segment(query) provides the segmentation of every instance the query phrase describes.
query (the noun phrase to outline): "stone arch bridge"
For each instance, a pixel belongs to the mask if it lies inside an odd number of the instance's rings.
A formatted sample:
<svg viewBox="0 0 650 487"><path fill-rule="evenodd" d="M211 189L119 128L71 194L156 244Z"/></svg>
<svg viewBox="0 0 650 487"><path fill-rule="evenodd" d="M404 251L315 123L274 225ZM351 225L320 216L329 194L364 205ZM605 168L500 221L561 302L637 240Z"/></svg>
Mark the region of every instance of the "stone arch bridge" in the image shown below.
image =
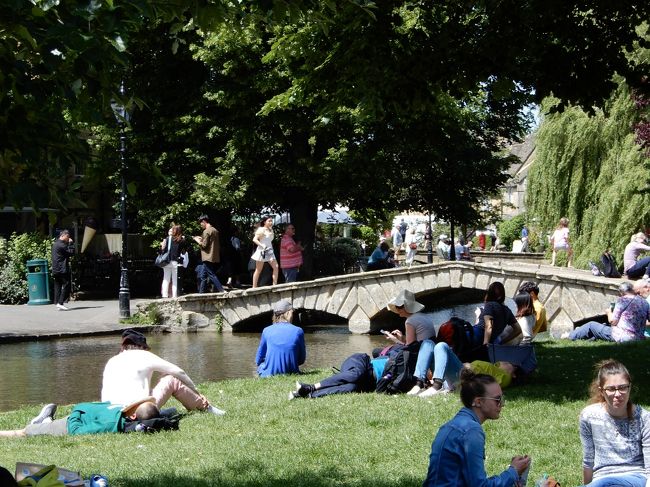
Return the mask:
<svg viewBox="0 0 650 487"><path fill-rule="evenodd" d="M536 281L540 289L540 299L546 308L552 334L556 336L573 328L574 323L603 314L607 306L617 298L620 280L593 276L587 271L523 263L442 262L415 266L411 268L400 268L329 277L309 281L233 291L227 294L193 294L174 299L159 300L139 305L157 307L163 317L164 325L172 329L205 327L220 323L224 331L236 330L250 320L270 312L272 303L283 298L291 300L295 309L312 310L328 313L346 320L352 333L368 333L378 331L377 317L386 316L386 306L389 300L403 288L411 290L420 302L429 303L433 297L439 306L444 306L446 296L463 291L473 292L473 302L481 301L488 286L494 281L503 281L507 296L513 297L523 281Z"/></svg>

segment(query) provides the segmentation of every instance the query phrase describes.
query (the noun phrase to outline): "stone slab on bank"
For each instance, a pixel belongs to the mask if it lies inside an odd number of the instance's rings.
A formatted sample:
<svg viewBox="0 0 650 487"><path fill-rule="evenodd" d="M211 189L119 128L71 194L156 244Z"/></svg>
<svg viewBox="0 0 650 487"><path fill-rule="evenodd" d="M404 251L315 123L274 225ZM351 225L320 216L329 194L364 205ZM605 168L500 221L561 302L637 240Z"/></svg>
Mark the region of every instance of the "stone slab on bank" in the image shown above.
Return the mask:
<svg viewBox="0 0 650 487"><path fill-rule="evenodd" d="M119 303L117 299L110 300L76 301L68 303L69 311L58 311L55 304L34 306L26 305L0 305L0 343L35 339L117 333L131 326L120 323L119 314ZM130 301L130 307L132 316L137 310L136 305L143 300Z"/></svg>

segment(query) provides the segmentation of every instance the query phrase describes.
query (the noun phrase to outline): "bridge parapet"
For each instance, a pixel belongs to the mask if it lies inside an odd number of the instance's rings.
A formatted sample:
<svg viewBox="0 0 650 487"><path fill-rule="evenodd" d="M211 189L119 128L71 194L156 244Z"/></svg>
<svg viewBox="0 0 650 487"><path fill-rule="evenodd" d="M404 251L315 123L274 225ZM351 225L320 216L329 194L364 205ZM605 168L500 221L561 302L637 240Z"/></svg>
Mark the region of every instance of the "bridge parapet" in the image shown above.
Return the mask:
<svg viewBox="0 0 650 487"><path fill-rule="evenodd" d="M157 300L166 322L181 326L194 323L199 326L210 325L219 317L224 330L235 330L242 322L270 311L273 303L282 298L290 299L296 309L317 310L338 316L348 321L350 331L354 333L368 333L378 327L372 323L386 307L389 300L403 288L411 290L419 297L461 289L473 289L483 291L494 281L503 281L508 296L514 296L523 281L536 281L540 289L540 299L545 306L553 336L573 328L573 323L602 314L610 302L616 300L619 280L596 277L585 271L536 264L512 262L490 263L464 262L441 262L410 267L336 276L301 282L236 291L226 294L191 294L172 300Z"/></svg>

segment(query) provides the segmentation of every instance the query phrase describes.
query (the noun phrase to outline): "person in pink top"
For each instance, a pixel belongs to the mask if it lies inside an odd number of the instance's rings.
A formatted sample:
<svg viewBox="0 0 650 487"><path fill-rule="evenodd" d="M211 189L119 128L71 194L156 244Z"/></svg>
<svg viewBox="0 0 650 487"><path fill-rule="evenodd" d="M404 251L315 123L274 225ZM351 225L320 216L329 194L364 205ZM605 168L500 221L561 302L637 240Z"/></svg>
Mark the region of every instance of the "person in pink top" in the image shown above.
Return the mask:
<svg viewBox="0 0 650 487"><path fill-rule="evenodd" d="M639 232L632 236L630 243L625 247L624 254L624 274L631 279L635 279L643 276L646 280L650 279L650 257L638 258L641 253L646 251L650 251L650 246L645 244L647 238L644 232Z"/></svg>
<svg viewBox="0 0 650 487"><path fill-rule="evenodd" d="M294 240L295 230L295 226L289 222L281 239L280 252L280 264L286 283L297 281L298 273L303 261L302 253L304 249L301 245Z"/></svg>
<svg viewBox="0 0 650 487"><path fill-rule="evenodd" d="M551 265L555 265L557 251L566 251L567 255L567 267L572 267L572 258L573 252L569 242L569 232L568 225L569 221L566 217L562 217L560 220L558 225L551 238L551 244L553 249Z"/></svg>

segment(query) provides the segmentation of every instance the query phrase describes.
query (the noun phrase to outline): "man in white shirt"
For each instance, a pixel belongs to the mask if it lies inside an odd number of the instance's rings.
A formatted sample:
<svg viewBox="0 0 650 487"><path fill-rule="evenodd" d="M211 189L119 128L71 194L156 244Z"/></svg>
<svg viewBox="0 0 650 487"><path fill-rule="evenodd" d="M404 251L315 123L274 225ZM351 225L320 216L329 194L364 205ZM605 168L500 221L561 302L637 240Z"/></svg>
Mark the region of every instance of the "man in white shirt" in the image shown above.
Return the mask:
<svg viewBox="0 0 650 487"><path fill-rule="evenodd" d="M119 354L109 359L104 370L101 398L102 402L110 402L114 404L130 404L147 396L154 396L156 406L160 409L171 396L175 397L186 409L204 411L217 415L222 415L226 413L209 404L207 398L198 392L195 385L188 375L179 367L165 360L150 352L145 336L141 333L131 329L123 331L121 350ZM151 389L151 378L154 372L159 372L162 376L156 385Z"/></svg>

